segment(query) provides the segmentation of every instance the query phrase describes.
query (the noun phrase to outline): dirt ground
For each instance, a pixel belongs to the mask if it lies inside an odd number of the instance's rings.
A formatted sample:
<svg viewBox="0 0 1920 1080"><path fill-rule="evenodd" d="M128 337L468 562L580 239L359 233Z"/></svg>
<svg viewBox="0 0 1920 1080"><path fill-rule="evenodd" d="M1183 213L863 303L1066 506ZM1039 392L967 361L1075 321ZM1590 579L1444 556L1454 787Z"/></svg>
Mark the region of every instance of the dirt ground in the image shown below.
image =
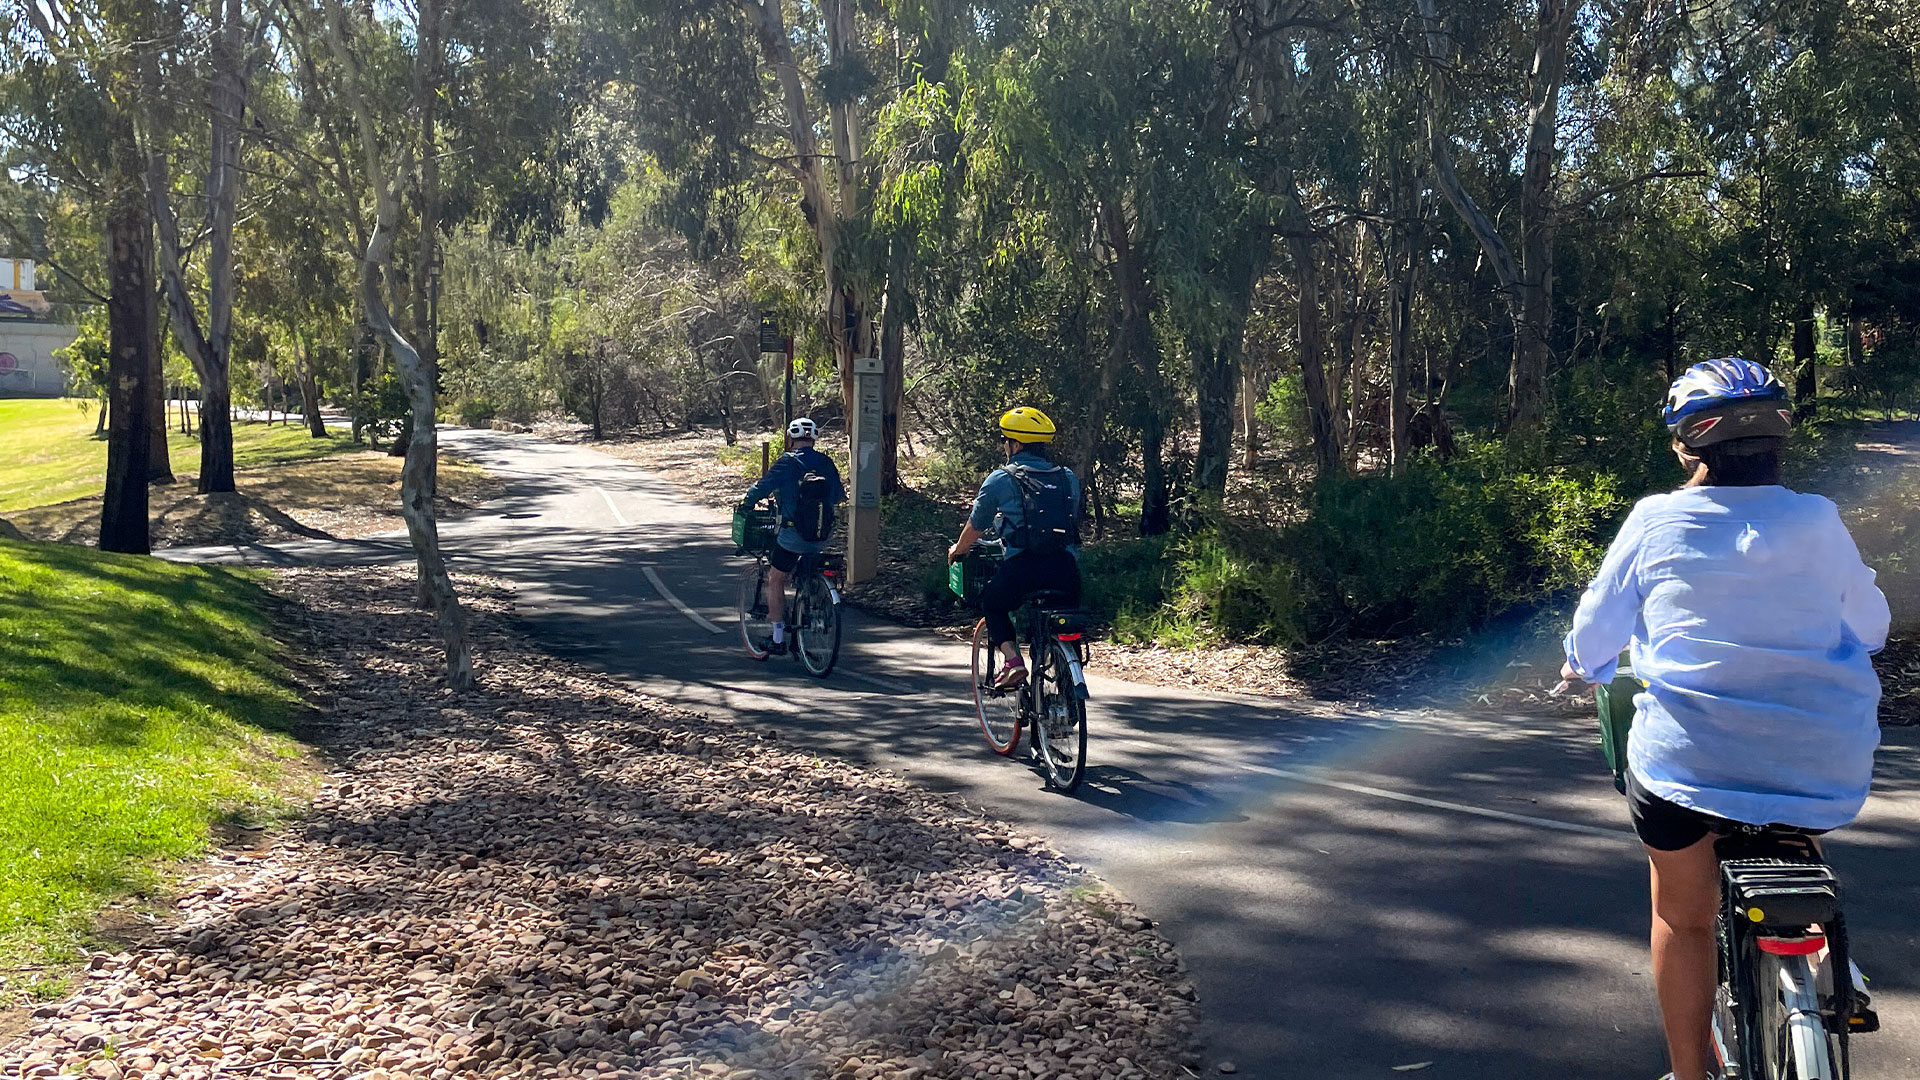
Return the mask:
<svg viewBox="0 0 1920 1080"><path fill-rule="evenodd" d="M221 544L244 544L291 539L352 539L405 528L399 509L399 481L402 459L368 449L308 460L236 470L236 493L204 496L194 492L195 476L183 473L175 483L150 487L153 544L156 548ZM101 499L97 496L8 514L7 520L27 539L92 545L97 539ZM442 518L459 515L499 495L504 486L475 464L443 456L438 473L437 509Z"/></svg>

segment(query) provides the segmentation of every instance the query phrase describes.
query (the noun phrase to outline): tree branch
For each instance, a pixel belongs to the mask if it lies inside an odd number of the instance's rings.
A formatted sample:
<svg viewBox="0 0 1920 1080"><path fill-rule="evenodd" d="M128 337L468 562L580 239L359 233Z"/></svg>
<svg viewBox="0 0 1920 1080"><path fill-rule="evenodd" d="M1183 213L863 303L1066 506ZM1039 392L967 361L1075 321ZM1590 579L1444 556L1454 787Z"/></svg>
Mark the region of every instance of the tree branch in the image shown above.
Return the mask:
<svg viewBox="0 0 1920 1080"><path fill-rule="evenodd" d="M1715 174L1704 170L1655 170L1628 180L1606 186L1562 202L1560 206L1562 210L1578 208L1621 191L1659 179L1704 178Z"/></svg>

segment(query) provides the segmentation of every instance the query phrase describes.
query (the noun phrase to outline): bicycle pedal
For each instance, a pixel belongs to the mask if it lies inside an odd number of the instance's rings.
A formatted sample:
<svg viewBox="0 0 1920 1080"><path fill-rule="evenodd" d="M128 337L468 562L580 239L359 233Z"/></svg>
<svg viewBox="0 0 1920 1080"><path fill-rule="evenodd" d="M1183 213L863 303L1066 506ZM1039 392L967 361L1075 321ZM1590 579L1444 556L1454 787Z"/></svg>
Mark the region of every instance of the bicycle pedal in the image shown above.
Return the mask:
<svg viewBox="0 0 1920 1080"><path fill-rule="evenodd" d="M1866 1007L1857 1007L1854 1013L1849 1019L1848 1028L1850 1034L1859 1034L1877 1032L1881 1026L1876 1013L1873 1009Z"/></svg>

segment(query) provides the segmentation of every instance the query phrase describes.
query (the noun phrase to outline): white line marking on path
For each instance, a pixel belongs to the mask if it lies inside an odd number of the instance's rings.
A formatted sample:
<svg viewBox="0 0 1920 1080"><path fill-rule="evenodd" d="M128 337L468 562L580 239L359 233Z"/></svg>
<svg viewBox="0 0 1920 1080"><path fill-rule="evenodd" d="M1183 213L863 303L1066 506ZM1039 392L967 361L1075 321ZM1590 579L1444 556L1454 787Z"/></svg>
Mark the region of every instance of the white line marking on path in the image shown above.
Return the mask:
<svg viewBox="0 0 1920 1080"><path fill-rule="evenodd" d="M723 629L693 610L669 590L651 565L642 565L643 573L656 592L676 610L711 633L717 634L724 633Z"/></svg>
<svg viewBox="0 0 1920 1080"><path fill-rule="evenodd" d="M1248 764L1241 766L1243 770L1384 799L1554 830L1617 839L1629 834L1625 831L1517 814L1491 809L1427 798L1364 785L1328 779L1299 771Z"/></svg>
<svg viewBox="0 0 1920 1080"><path fill-rule="evenodd" d="M631 524L625 517L614 502L610 494L605 490L596 486L595 490L602 496L618 523L623 527L632 528Z"/></svg>

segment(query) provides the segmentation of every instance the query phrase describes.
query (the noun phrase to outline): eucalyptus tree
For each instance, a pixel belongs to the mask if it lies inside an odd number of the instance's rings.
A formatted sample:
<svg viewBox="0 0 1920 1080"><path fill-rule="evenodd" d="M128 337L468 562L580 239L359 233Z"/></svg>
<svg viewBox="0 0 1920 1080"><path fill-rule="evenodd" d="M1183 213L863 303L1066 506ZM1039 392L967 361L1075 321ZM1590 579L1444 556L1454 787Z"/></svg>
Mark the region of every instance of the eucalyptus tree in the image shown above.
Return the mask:
<svg viewBox="0 0 1920 1080"><path fill-rule="evenodd" d="M841 373L843 406L851 410L854 357L882 357L887 389L883 420L883 489L896 486L898 410L904 352L898 337L884 350L873 325L902 252L872 237L875 117L906 77L903 66L918 47L892 19L900 3L864 4L851 0L798 4L769 0L606 0L610 34L620 42L617 80L639 148L671 179L661 219L684 232L701 256L739 248L738 220L746 204L770 197L791 198L798 207L812 251L815 297L810 315Z"/></svg>
<svg viewBox="0 0 1920 1080"><path fill-rule="evenodd" d="M173 0L156 6L155 19L164 29L144 59L142 78L147 134L147 183L155 224L160 268L174 336L193 366L199 385L200 465L196 489L203 494L235 491L229 370L234 304L234 234L243 174L240 165L249 73L266 20L258 11L250 17L242 0ZM195 305L188 277L189 246L182 238L173 180L175 154L200 144L197 128L205 128L206 165L191 196L206 207L199 232L205 234L205 317ZM181 90L205 85L204 103L178 101Z"/></svg>
<svg viewBox="0 0 1920 1080"><path fill-rule="evenodd" d="M1533 24L1529 39L1532 63L1525 66L1523 104L1525 118L1520 183L1520 256L1516 259L1506 238L1462 182L1456 164L1448 90L1460 81L1459 73L1473 58L1496 58L1509 73L1523 66L1503 50L1489 47L1499 34L1500 26L1482 27L1477 38L1458 16L1451 25L1443 21L1433 0L1416 0L1425 35L1431 87L1426 120L1426 133L1438 188L1473 233L1508 300L1513 326L1513 348L1509 374L1509 418L1516 427L1535 427L1543 418L1552 326L1554 180L1559 152L1558 118L1569 43L1585 0L1527 0L1519 6Z"/></svg>
<svg viewBox="0 0 1920 1080"><path fill-rule="evenodd" d="M401 188L417 148L402 125L384 124L365 70L382 52L390 56L397 45L394 29L359 11L349 12L341 0L325 0L324 35L336 70L333 86L354 118L366 191L372 192L375 213L361 261L359 298L363 320L394 356L411 411L401 484L401 509L416 556L419 603L435 612L444 646L448 685L465 690L474 684L473 664L465 617L440 550L433 496L437 469L435 386L433 375L414 343L395 325L389 302L394 240L401 223Z"/></svg>
<svg viewBox="0 0 1920 1080"><path fill-rule="evenodd" d="M140 143L140 64L157 36L152 8L139 0L99 0L95 3L12 5L1 24L0 100L6 140L19 158L16 168L52 194L93 199L103 208L108 322L108 462L99 541L102 550L144 553L150 549L148 483L153 473L156 428L164 454L165 418L157 403L160 365L152 284L151 218L144 183L145 162Z"/></svg>

